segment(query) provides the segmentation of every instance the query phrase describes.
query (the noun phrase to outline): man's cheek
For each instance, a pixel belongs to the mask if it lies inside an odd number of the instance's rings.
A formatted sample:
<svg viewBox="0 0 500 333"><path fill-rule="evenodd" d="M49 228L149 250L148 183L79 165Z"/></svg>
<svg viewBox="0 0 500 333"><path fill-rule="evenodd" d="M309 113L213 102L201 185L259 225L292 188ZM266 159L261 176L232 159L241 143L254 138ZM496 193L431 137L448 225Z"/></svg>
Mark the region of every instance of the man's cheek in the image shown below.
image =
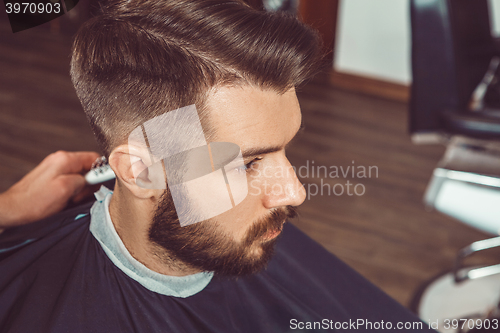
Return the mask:
<svg viewBox="0 0 500 333"><path fill-rule="evenodd" d="M262 192L261 190L260 183L258 179L251 179L250 184L249 196L260 196Z"/></svg>
<svg viewBox="0 0 500 333"><path fill-rule="evenodd" d="M232 202L221 169L201 177L177 185L169 186L177 213L179 217L180 226L185 226L212 218L225 212L233 208Z"/></svg>

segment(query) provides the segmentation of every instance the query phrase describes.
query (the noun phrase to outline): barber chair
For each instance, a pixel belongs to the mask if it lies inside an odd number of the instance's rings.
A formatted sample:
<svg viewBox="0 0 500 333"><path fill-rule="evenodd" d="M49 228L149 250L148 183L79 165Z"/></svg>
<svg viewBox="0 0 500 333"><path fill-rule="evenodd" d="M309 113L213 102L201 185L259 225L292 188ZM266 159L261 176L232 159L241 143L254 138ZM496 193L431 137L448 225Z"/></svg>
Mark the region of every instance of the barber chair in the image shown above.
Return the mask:
<svg viewBox="0 0 500 333"><path fill-rule="evenodd" d="M447 145L446 153L434 171L425 195L424 202L429 209L435 209L496 237L473 243L458 253L454 271L443 275L430 282L416 295L412 307L424 321L439 322L439 332L466 332L459 327L446 329L443 324L445 319L472 319L499 318L500 284L500 265L485 267L463 267L463 259L476 252L500 246L500 152L500 50L498 40L491 35L489 4L487 0L411 0L412 54L413 83L411 88L410 113L410 130L412 141L417 144L434 143L443 143Z"/></svg>

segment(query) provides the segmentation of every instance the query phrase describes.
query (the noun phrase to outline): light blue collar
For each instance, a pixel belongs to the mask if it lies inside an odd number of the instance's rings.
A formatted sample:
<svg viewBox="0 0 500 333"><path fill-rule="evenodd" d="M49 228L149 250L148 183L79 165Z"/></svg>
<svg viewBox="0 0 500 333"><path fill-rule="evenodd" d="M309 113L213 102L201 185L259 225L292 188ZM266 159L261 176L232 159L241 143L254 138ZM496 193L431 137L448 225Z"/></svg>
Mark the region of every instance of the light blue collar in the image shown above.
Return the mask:
<svg viewBox="0 0 500 333"><path fill-rule="evenodd" d="M209 283L213 276L213 272L204 272L181 277L164 275L151 270L132 257L124 245L116 231L110 217L109 210L109 203L113 192L101 185L101 189L95 193L97 200L92 207L90 212L91 216L90 230L94 237L98 240L104 251L113 263L121 270L130 277L151 291L164 295L185 298L196 294L204 289Z"/></svg>

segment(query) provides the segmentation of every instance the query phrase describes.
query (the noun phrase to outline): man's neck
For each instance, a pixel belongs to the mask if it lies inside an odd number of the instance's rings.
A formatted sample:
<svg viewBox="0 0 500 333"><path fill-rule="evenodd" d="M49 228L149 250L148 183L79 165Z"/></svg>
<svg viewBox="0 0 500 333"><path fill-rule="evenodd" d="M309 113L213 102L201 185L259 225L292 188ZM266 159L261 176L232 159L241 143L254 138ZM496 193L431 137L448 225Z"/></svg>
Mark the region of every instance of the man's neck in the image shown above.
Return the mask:
<svg viewBox="0 0 500 333"><path fill-rule="evenodd" d="M117 233L131 256L148 268L161 274L173 276L184 276L198 273L201 271L190 268L174 259L164 249L150 241L148 235L149 227L153 217L153 213L156 207L156 202L151 199L140 199L135 197L125 189L123 189L117 184L110 202L109 213L113 224Z"/></svg>

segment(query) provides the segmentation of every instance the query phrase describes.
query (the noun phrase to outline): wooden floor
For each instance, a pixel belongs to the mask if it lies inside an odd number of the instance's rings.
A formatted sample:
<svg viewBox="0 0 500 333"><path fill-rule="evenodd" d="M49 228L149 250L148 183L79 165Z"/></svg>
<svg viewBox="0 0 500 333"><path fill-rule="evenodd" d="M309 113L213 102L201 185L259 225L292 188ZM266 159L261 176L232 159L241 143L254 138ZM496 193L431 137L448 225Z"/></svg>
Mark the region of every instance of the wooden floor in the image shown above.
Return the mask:
<svg viewBox="0 0 500 333"><path fill-rule="evenodd" d="M457 250L471 242L488 236L437 213L424 211L422 197L434 167L445 150L439 146L416 146L411 144L407 131L407 105L334 89L321 77L302 88L299 97L302 106L306 128L305 133L288 152L291 162L298 168L303 165L326 166L330 175L315 176L303 174L302 180L310 190L310 197L303 205L296 225L371 281L406 306L417 287L432 276L450 268ZM0 27L0 161L0 191L5 190L41 161L48 154L57 150L95 150L97 147L72 87L68 74L70 39L65 36L49 34L47 30L37 29L12 34L4 23ZM377 167L378 175L373 168L371 178L361 178L352 174L342 177L339 167L349 167ZM347 192L347 180L352 184L349 189L352 193L356 184L358 193L364 188L364 195L337 195L326 193L328 185L339 194L342 187ZM315 185L323 185L323 195L312 195ZM340 178L329 177L335 166L339 169ZM477 260L494 261L494 255Z"/></svg>

